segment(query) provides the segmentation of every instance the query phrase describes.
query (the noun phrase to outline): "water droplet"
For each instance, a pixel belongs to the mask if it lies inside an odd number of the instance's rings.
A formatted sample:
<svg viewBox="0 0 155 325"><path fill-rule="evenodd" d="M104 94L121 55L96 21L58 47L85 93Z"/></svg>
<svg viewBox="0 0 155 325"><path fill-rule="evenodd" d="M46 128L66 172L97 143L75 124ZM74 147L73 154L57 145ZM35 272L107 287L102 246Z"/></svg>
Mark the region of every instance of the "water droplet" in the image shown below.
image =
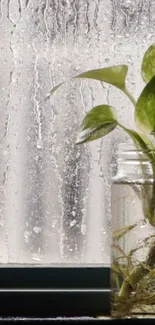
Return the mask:
<svg viewBox="0 0 155 325"><path fill-rule="evenodd" d="M40 160L39 159L39 156L35 156L34 159L36 161Z"/></svg>
<svg viewBox="0 0 155 325"><path fill-rule="evenodd" d="M32 259L38 261L38 262L42 261L43 257L41 254L41 250L39 246L37 253L35 253L32 255Z"/></svg>
<svg viewBox="0 0 155 325"><path fill-rule="evenodd" d="M87 225L83 224L81 226L81 232L84 236L86 232L86 226Z"/></svg>
<svg viewBox="0 0 155 325"><path fill-rule="evenodd" d="M66 162L69 160L69 156L66 156L64 159L65 163Z"/></svg>
<svg viewBox="0 0 155 325"><path fill-rule="evenodd" d="M74 69L77 71L79 71L80 67L78 66L77 65Z"/></svg>
<svg viewBox="0 0 155 325"><path fill-rule="evenodd" d="M153 37L152 33L149 33L147 36L148 41L149 40Z"/></svg>
<svg viewBox="0 0 155 325"><path fill-rule="evenodd" d="M70 227L74 227L72 226L76 225L76 219L72 220L70 223Z"/></svg>
<svg viewBox="0 0 155 325"><path fill-rule="evenodd" d="M76 213L73 209L72 214L72 216L75 217Z"/></svg>
<svg viewBox="0 0 155 325"><path fill-rule="evenodd" d="M37 147L38 149L42 149L43 147L43 143L42 139L38 139L37 142Z"/></svg>
<svg viewBox="0 0 155 325"><path fill-rule="evenodd" d="M125 33L126 38L129 38L130 34L129 33Z"/></svg>
<svg viewBox="0 0 155 325"><path fill-rule="evenodd" d="M37 232L37 234L41 232L41 228L37 226L36 225L33 229L36 234Z"/></svg>
<svg viewBox="0 0 155 325"><path fill-rule="evenodd" d="M40 262L42 259L42 257L36 256L35 255L31 258L34 260Z"/></svg>
<svg viewBox="0 0 155 325"><path fill-rule="evenodd" d="M24 234L24 239L26 243L29 243L29 239L30 233L27 231L25 231Z"/></svg>
<svg viewBox="0 0 155 325"><path fill-rule="evenodd" d="M57 223L56 219L55 221L54 219L52 222L52 226L54 229Z"/></svg>
<svg viewBox="0 0 155 325"><path fill-rule="evenodd" d="M58 146L57 145L56 152L57 153L59 154L61 150L62 149Z"/></svg>
<svg viewBox="0 0 155 325"><path fill-rule="evenodd" d="M80 153L79 152L76 154L76 158L79 158L80 157Z"/></svg>

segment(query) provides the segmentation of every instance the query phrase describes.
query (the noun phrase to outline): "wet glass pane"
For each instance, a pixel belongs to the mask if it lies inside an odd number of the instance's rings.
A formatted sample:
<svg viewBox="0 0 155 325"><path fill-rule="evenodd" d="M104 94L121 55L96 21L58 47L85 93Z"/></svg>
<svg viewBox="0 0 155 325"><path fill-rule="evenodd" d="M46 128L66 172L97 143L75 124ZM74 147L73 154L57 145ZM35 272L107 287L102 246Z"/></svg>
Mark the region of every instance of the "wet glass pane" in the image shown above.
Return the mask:
<svg viewBox="0 0 155 325"><path fill-rule="evenodd" d="M127 140L125 136L119 129L104 138L86 145L76 146L75 141L79 125L88 109L97 104L108 103L116 107L120 120L128 126L133 127L133 109L132 105L119 90L96 81L80 80L69 81L66 85L59 89L53 98L46 100L46 95L53 86L60 82L86 70L111 65L125 63L129 65L128 86L137 98L143 86L140 74L140 62L147 47L152 43L154 38L155 4L153 0L14 0L0 0L0 110L1 114L0 127L0 263L29 263L33 264L64 263L98 263L107 264L110 260L110 183L112 171L115 166L115 153L117 143Z"/></svg>

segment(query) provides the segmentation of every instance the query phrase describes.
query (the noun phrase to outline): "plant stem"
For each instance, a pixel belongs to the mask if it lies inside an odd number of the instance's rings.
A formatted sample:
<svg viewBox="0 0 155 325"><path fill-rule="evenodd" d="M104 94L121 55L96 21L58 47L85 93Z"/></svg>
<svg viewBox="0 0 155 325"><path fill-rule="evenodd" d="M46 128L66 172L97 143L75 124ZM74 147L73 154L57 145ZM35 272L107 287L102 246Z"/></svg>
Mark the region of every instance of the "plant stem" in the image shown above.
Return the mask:
<svg viewBox="0 0 155 325"><path fill-rule="evenodd" d="M140 263L130 271L129 278L124 278L123 282L120 289L118 293L118 298L120 298L120 301L117 306L118 312L119 314L119 309L121 310L123 306L127 303L128 306L128 301L132 292L137 293L137 285L149 272L154 266L155 264L155 244L154 242L150 249L147 257L144 263ZM137 145L137 141L143 151L145 152L146 151L150 162L152 166L152 170L154 179L155 179L155 159L153 154L149 150L147 153L147 144L141 139L139 134L136 134L134 130L129 130L119 123L118 122L118 126L128 133L136 145ZM152 189L151 198L147 199L148 203L148 211L146 214L144 210L143 210L145 218L147 218L152 226L155 227L155 180L152 185ZM135 108L136 104L136 101L130 92L125 88L123 91L128 97L134 106ZM146 192L144 186L144 194L147 198ZM125 309L124 310L125 313L129 312L129 310ZM132 302L129 309L133 308L132 307ZM125 301L121 300L122 298L126 300ZM142 167L142 173L143 171L143 165ZM141 199L143 200L143 196Z"/></svg>
<svg viewBox="0 0 155 325"><path fill-rule="evenodd" d="M117 306L118 314L119 316L119 309L121 312L121 309L123 314L128 313L132 308L132 302L129 309L128 301L130 300L132 292L133 292L136 298L137 290L137 284L148 274L149 274L152 269L155 265L155 241L150 248L148 255L144 263L139 262L139 263L140 264L133 268L132 272L131 270L128 277L124 279L120 289L118 293L118 298L122 299L123 297L124 301L122 304L121 299ZM154 228L155 226L155 183L153 183L152 186L152 193L151 198L149 202L149 222ZM153 170L153 174L155 177L155 172L154 165L152 166ZM125 305L126 304L127 304L125 309L123 309Z"/></svg>
<svg viewBox="0 0 155 325"><path fill-rule="evenodd" d="M149 203L149 219L150 223L154 228L155 226L155 183L153 183L152 188L152 196ZM155 173L154 176L155 178Z"/></svg>
<svg viewBox="0 0 155 325"><path fill-rule="evenodd" d="M153 243L152 247L151 247L149 252L148 257L145 262L146 263L141 264L133 269L130 274L130 282L125 280L124 280L120 290L119 293L119 297L123 297L127 299L130 293L134 287L135 287L139 280L143 280L142 279L148 272L149 274L149 268L152 269L150 268L154 267L155 261L155 243ZM144 265L148 266L145 269Z"/></svg>
<svg viewBox="0 0 155 325"><path fill-rule="evenodd" d="M127 299L138 281L141 279L147 274L147 270L141 265L139 265L131 271L130 276L130 282L124 280L118 295L119 297L123 297Z"/></svg>
<svg viewBox="0 0 155 325"><path fill-rule="evenodd" d="M138 290L137 284L139 284L142 280L144 278L147 276L149 277L149 274L154 267L155 265L155 242L153 242L150 248L147 256L145 262L141 262L130 271L128 276L124 278L122 284L118 293L118 298L119 298L118 302L116 306L116 312L119 317L121 313L123 315L129 313L133 306L132 295L133 292L135 304L137 298ZM151 226L155 227L155 180L152 185L152 191L150 199L148 198L147 197L148 203L148 209L147 216L145 212L144 215L148 219ZM152 169L154 180L155 178L155 160L154 158L152 162L151 160ZM127 303L130 301L130 304ZM143 197L142 200L144 199Z"/></svg>
<svg viewBox="0 0 155 325"><path fill-rule="evenodd" d="M133 96L126 87L123 89L124 92L130 100L134 106L135 108L136 104L136 101L134 97Z"/></svg>

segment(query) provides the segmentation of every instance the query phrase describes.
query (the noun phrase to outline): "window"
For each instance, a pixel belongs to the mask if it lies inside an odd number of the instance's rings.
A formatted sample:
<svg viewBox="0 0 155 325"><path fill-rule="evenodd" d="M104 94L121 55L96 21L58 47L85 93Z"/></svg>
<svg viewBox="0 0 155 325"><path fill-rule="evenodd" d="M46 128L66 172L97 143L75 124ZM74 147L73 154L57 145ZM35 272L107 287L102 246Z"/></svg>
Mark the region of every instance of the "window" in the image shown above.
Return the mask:
<svg viewBox="0 0 155 325"><path fill-rule="evenodd" d="M143 85L140 76L140 60L153 38L154 8L153 1L105 0L8 0L0 3L0 28L1 32L0 47L0 60L1 64L0 77L1 94L0 99L1 119L0 152L0 234L1 292L5 300L5 294L13 294L3 289L32 287L31 278L36 289L38 282L40 288L47 287L53 287L54 272L59 275L65 273L74 278L73 287L81 288L81 278L84 284L87 280L86 269L92 282L101 279L101 284L92 283L91 289L109 288L108 266L110 262L110 182L115 166L115 154L117 143L125 141L125 136L121 131L117 131L103 140L99 140L88 145L78 147L74 144L78 127L86 112L94 105L106 102L117 107L120 118L129 126L133 126L130 104L118 90L106 85L102 85L97 82L75 80L67 83L49 100L44 100L51 87L64 80L68 79L85 70L105 66L124 63L129 64L129 87L137 97ZM77 266L71 269L71 265Z"/></svg>

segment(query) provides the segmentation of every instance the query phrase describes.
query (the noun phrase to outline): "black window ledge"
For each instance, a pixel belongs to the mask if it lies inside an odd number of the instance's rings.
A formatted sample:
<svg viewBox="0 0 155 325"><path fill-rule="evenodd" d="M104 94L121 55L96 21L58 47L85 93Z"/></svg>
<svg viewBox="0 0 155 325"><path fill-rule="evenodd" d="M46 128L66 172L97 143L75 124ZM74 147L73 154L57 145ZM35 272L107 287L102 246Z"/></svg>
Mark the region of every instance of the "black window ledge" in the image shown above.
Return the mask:
<svg viewBox="0 0 155 325"><path fill-rule="evenodd" d="M109 317L103 317L102 319L98 319L89 317L80 317L66 318L61 317L57 318L0 318L0 323L3 324L41 324L43 323L48 325L49 324L75 324L75 325L79 323L82 325L84 324L88 325L90 324L95 325L99 325L106 324L113 325L122 324L127 325L132 323L132 325L137 324L142 324L142 325L146 324L150 324L150 325L155 323L155 319L146 318L142 319L136 319L138 318L132 319L113 319Z"/></svg>
<svg viewBox="0 0 155 325"><path fill-rule="evenodd" d="M155 318L127 319L113 319L109 317L110 313L110 269L101 267L91 267L38 267L34 268L28 267L4 267L0 268L0 323L8 324L23 323L31 324L43 322L47 324L52 323L70 323L74 324L79 322L83 324L101 324L107 322L121 324L133 323L131 324L155 324Z"/></svg>
<svg viewBox="0 0 155 325"><path fill-rule="evenodd" d="M40 318L62 316L70 317L79 316L90 316L95 317L99 315L109 315L110 307L110 291L109 268L95 267L38 267L34 268L28 267L2 267L0 270L0 317L33 317Z"/></svg>

